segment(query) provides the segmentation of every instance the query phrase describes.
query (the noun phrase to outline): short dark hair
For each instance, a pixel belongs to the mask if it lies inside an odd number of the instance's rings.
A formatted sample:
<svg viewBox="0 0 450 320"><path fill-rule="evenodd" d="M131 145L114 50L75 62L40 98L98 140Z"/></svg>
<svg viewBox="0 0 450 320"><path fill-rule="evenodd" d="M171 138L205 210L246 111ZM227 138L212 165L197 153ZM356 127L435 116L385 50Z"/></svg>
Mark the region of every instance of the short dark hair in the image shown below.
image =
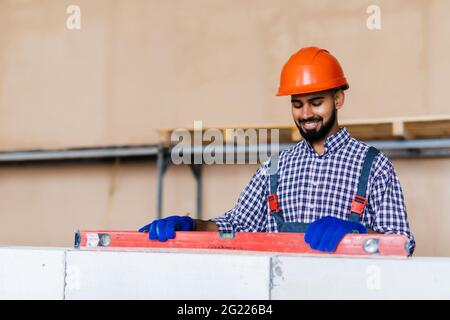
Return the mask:
<svg viewBox="0 0 450 320"><path fill-rule="evenodd" d="M340 86L333 89L332 89L334 93L335 93L341 90L344 91L348 89L349 89L349 85L347 84Z"/></svg>

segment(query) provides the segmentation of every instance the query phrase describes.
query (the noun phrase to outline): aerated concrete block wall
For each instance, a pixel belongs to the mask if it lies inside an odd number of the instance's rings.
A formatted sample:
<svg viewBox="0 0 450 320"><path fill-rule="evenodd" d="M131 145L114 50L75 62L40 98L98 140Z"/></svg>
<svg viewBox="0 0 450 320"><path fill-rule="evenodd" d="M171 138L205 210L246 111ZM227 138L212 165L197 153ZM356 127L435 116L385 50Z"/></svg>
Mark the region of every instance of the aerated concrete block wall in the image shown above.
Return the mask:
<svg viewBox="0 0 450 320"><path fill-rule="evenodd" d="M3 247L0 251L0 299L192 299L208 300L255 299L261 300L280 299L450 299L450 259L444 258L378 259L356 258L340 258L327 256L313 257L309 256L240 252L222 252L202 250L153 251L79 251L70 249Z"/></svg>

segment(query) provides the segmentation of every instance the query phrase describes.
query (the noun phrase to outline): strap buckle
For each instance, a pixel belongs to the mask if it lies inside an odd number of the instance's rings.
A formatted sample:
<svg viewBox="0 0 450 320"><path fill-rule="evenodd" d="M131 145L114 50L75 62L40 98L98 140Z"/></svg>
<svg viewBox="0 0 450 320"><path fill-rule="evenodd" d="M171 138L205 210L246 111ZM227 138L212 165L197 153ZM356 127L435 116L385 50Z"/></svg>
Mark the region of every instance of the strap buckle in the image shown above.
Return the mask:
<svg viewBox="0 0 450 320"><path fill-rule="evenodd" d="M277 213L281 211L279 207L278 199L277 194L272 194L267 196L270 209L271 212L277 212Z"/></svg>
<svg viewBox="0 0 450 320"><path fill-rule="evenodd" d="M367 198L361 196L355 195L351 206L351 212L354 213L358 214L361 218L362 216L366 205L367 199Z"/></svg>

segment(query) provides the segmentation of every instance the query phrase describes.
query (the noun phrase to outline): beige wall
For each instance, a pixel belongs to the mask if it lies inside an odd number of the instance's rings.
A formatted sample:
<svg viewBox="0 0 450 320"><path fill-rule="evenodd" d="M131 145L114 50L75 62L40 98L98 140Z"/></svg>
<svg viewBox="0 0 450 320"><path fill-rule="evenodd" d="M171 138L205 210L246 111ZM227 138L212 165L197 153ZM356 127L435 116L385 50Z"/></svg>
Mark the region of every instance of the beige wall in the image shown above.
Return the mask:
<svg viewBox="0 0 450 320"><path fill-rule="evenodd" d="M450 22L443 14L450 11L450 2L445 0L377 1L382 11L382 29L374 32L366 28L366 8L373 2L357 0L340 2L320 0L311 1L285 0L188 0L184 1L114 0L32 0L24 1L2 0L0 6L0 149L56 148L60 147L138 143L147 143L156 139L155 127L192 126L193 120L203 120L207 126L270 123L290 124L288 98L275 97L280 68L289 56L301 47L314 44L330 49L341 61L351 85L342 118L360 118L440 114L449 114L446 98L446 75L450 73L450 42ZM81 6L82 30L69 31L66 27L66 7L74 2Z"/></svg>
<svg viewBox="0 0 450 320"><path fill-rule="evenodd" d="M450 23L445 14L450 12L450 2L446 0L377 1L382 11L382 29L374 32L366 28L366 8L374 1L354 1L242 0L131 1L119 0L32 0L24 1L0 0L0 150L7 150L151 143L157 141L156 127L192 126L194 120L202 120L205 125L291 124L289 99L274 97L281 67L288 57L302 46L313 45L326 47L340 59L351 85L341 119L450 114L446 100L450 62ZM108 197L113 171L110 165L74 165L11 167L0 168L0 244L70 245L73 228L134 228L152 216L155 206L155 165L147 165L121 164L114 195ZM418 253L425 255L450 255L448 214L450 182L449 159L433 160L403 160L394 162L403 184L413 227L418 239ZM242 166L213 166L205 169L205 212L214 215L231 207L255 168ZM194 209L194 183L188 169L171 167L166 177L165 209L167 214ZM70 32L65 25L67 5L76 3L82 9L82 29Z"/></svg>

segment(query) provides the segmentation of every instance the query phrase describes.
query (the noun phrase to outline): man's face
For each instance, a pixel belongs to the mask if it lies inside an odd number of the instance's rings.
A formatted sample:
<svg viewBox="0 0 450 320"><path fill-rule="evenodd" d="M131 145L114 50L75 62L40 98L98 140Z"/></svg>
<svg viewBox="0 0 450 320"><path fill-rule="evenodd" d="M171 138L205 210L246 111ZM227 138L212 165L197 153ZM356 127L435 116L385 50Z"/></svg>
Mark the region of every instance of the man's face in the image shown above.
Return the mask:
<svg viewBox="0 0 450 320"><path fill-rule="evenodd" d="M295 123L304 139L310 142L318 141L326 137L336 122L337 112L336 110L335 95L332 91L327 91L325 92L321 92L308 94L294 95L291 96L292 109L292 113Z"/></svg>

